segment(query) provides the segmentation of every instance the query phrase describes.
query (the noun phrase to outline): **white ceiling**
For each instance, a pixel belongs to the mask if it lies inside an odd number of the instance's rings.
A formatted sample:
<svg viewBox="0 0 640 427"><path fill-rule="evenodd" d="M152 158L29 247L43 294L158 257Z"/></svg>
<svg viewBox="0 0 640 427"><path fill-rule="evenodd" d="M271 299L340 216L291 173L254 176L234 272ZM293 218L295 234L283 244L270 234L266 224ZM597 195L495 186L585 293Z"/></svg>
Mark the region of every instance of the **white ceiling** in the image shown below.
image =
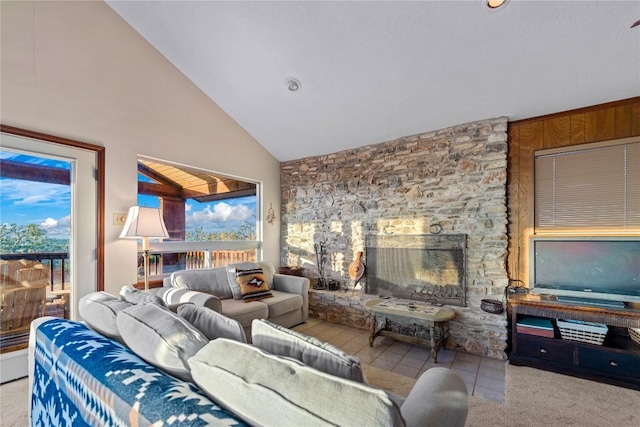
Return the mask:
<svg viewBox="0 0 640 427"><path fill-rule="evenodd" d="M485 7L483 0L465 1L361 2L341 1L294 2L186 1L106 1L112 8L280 161L325 154L478 120L503 116L516 120L640 95L640 27L629 28L640 16L640 1L511 1L495 12ZM290 93L285 82L291 76L302 82L300 91Z"/></svg>

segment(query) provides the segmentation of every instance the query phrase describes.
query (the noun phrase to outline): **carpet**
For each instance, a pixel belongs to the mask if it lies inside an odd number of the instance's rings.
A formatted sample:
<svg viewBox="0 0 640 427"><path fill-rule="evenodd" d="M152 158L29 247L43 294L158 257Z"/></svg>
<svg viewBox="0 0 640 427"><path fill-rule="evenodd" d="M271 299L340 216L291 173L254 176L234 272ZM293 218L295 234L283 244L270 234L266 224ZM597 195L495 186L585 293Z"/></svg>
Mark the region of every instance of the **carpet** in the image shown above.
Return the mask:
<svg viewBox="0 0 640 427"><path fill-rule="evenodd" d="M506 370L506 403L502 405L473 396L469 397L469 410L466 427L563 427L567 426L586 427L640 427L640 391L632 390L558 374L531 368L507 365ZM362 366L368 381L374 385L406 397L415 383L413 379L366 365Z"/></svg>
<svg viewBox="0 0 640 427"><path fill-rule="evenodd" d="M583 427L640 427L640 391L627 389L530 368L507 365L506 372L506 404L501 405L473 396L469 397L469 413L467 418L466 427L562 427L568 426ZM23 379L4 384L0 388L0 426L5 427L22 427L27 425L28 395L28 379ZM365 375L369 383L406 397L417 380L363 364Z"/></svg>
<svg viewBox="0 0 640 427"><path fill-rule="evenodd" d="M507 365L506 372L506 401L504 406L471 396L469 412L466 427L502 426L517 427L635 427L640 426L640 391L632 390L526 367Z"/></svg>
<svg viewBox="0 0 640 427"><path fill-rule="evenodd" d="M23 427L28 426L28 411L30 403L28 387L28 378L20 379L0 385L0 426L5 427Z"/></svg>

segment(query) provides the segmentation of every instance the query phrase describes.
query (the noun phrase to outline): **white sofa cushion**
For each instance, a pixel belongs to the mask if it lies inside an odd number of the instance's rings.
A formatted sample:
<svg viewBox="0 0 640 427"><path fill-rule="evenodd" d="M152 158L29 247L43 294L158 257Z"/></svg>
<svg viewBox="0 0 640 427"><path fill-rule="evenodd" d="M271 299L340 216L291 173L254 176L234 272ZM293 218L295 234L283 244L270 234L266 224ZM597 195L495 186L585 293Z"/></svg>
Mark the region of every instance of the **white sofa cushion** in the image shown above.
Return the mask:
<svg viewBox="0 0 640 427"><path fill-rule="evenodd" d="M383 390L324 373L294 360L269 354L253 346L225 339L217 339L208 344L189 360L193 379L204 392L215 401L253 425L268 426L326 426L330 425L351 426L403 426L403 421L398 408Z"/></svg>
<svg viewBox="0 0 640 427"><path fill-rule="evenodd" d="M262 300L261 301L268 306L268 318L274 318L293 311L301 309L303 303L303 299L302 295L279 291L271 290L273 297Z"/></svg>
<svg viewBox="0 0 640 427"><path fill-rule="evenodd" d="M185 304L177 308L177 313L186 320L193 326L199 330L210 340L221 338L226 338L242 342L247 342L244 330L241 324L236 320L229 318L206 307L199 307L192 304Z"/></svg>
<svg viewBox="0 0 640 427"><path fill-rule="evenodd" d="M89 327L107 337L123 343L123 341L116 322L116 317L118 312L132 306L131 304L105 292L94 292L82 297L79 301L79 314Z"/></svg>
<svg viewBox="0 0 640 427"><path fill-rule="evenodd" d="M165 302L158 296L153 293L145 292L138 289L130 285L124 285L120 291L120 295L121 299L132 304L149 303L166 306Z"/></svg>
<svg viewBox="0 0 640 427"><path fill-rule="evenodd" d="M360 382L365 382L360 361L355 357L349 355L333 345L272 323L266 320L253 320L251 333L253 345L269 353L295 359L307 365L332 375Z"/></svg>
<svg viewBox="0 0 640 427"><path fill-rule="evenodd" d="M152 290L160 297L161 297L167 306L172 306L190 303L198 306L202 306L218 312L221 312L221 304L220 299L216 296L208 293L181 288L175 288L171 286L169 287L156 288Z"/></svg>
<svg viewBox="0 0 640 427"><path fill-rule="evenodd" d="M216 296L221 299L234 298L227 275L226 267L217 267L219 268L203 269L183 270L177 271L171 274L171 284L173 287L193 290L208 293Z"/></svg>
<svg viewBox="0 0 640 427"><path fill-rule="evenodd" d="M166 308L153 304L138 304L118 312L116 320L119 331L126 345L140 357L149 363L183 380L192 381L187 360L209 342L206 336L184 319Z"/></svg>
<svg viewBox="0 0 640 427"><path fill-rule="evenodd" d="M221 300L221 313L226 316L238 321L243 327L247 328L251 326L251 322L255 319L267 318L269 315L269 310L267 305L262 301L255 301L246 303L242 300L230 299Z"/></svg>

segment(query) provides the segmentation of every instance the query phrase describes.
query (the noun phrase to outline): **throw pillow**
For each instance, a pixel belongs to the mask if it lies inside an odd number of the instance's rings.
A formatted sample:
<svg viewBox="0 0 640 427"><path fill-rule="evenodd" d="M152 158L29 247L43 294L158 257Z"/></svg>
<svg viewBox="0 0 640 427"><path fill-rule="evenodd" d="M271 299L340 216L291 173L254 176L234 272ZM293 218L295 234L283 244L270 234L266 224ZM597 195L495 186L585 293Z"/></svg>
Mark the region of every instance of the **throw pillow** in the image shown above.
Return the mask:
<svg viewBox="0 0 640 427"><path fill-rule="evenodd" d="M239 286L242 298L245 302L257 301L274 296L272 294L269 290L269 286L265 279L263 272L261 268L257 268L255 269L244 270L238 269L236 271L236 279Z"/></svg>
<svg viewBox="0 0 640 427"><path fill-rule="evenodd" d="M82 297L79 301L79 314L89 327L99 333L107 337L122 343L124 343L116 323L116 317L118 312L132 306L132 304L115 297L105 292L94 292Z"/></svg>
<svg viewBox="0 0 640 427"><path fill-rule="evenodd" d="M142 291L130 285L126 285L121 288L120 293L121 299L132 304L149 303L166 306L163 300L158 296L154 294L147 292Z"/></svg>
<svg viewBox="0 0 640 427"><path fill-rule="evenodd" d="M116 319L118 329L126 345L142 359L172 375L187 381L192 381L187 360L210 341L198 330L181 317L165 308L154 304L137 304L119 312Z"/></svg>
<svg viewBox="0 0 640 427"><path fill-rule="evenodd" d="M219 338L226 338L245 343L247 342L244 330L241 324L237 321L227 317L208 308L196 306L192 304L186 304L178 307L177 311L179 315L188 321L192 325L203 333L210 341Z"/></svg>
<svg viewBox="0 0 640 427"><path fill-rule="evenodd" d="M245 270L261 268L270 290L274 288L275 268L271 262L267 261L260 261L258 262L245 262L230 264L226 267L226 272L227 274L229 287L232 293L233 298L237 300L243 300L242 295L240 291L240 287L236 279L236 270Z"/></svg>
<svg viewBox="0 0 640 427"><path fill-rule="evenodd" d="M214 401L241 417L251 425L272 426L304 426L319 425L354 426L404 426L400 411L384 390L324 373L294 360L270 354L253 346L225 339L217 339L208 344L189 360L192 375L197 385Z"/></svg>
<svg viewBox="0 0 640 427"><path fill-rule="evenodd" d="M338 348L330 344L272 323L266 320L255 319L252 323L252 341L253 345L269 353L295 359L307 365L332 375L363 383L365 381L360 362L358 358L349 355Z"/></svg>

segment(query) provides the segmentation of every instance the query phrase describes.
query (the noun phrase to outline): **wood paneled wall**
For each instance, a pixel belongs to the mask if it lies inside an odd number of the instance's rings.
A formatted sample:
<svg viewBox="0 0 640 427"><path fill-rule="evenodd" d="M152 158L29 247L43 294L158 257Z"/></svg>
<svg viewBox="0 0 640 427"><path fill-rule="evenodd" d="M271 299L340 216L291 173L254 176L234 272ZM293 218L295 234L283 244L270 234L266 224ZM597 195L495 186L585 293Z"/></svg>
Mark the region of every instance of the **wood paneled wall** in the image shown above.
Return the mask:
<svg viewBox="0 0 640 427"><path fill-rule="evenodd" d="M528 237L534 233L534 184L533 180L534 154L535 150L561 147L631 137L640 135L640 96L623 100L509 123L508 128L508 185L509 249L507 264L509 279L520 280L528 286Z"/></svg>

